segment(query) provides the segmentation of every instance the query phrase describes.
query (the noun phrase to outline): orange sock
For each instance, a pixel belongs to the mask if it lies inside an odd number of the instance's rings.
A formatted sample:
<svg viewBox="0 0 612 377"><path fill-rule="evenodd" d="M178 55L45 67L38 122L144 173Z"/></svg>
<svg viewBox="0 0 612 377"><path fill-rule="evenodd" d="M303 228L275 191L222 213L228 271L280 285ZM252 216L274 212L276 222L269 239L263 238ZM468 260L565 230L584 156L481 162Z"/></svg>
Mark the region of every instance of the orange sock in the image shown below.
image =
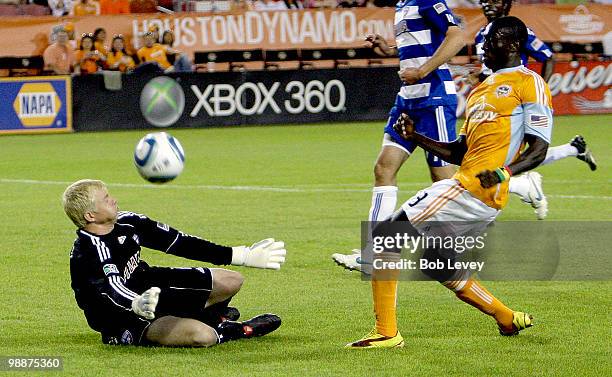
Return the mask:
<svg viewBox="0 0 612 377"><path fill-rule="evenodd" d="M396 335L398 331L396 312L396 301L398 281L397 280L398 271L396 276L389 276L388 270L385 279L389 280L378 280L373 277L372 282L372 289L374 306L374 310L376 318L376 329L379 334L386 336L392 337Z"/></svg>
<svg viewBox="0 0 612 377"><path fill-rule="evenodd" d="M456 281L448 281L443 283L444 286L454 291L457 297L463 301L485 313L495 318L498 324L505 328L512 328L513 312L494 296L476 280L470 277L468 280Z"/></svg>

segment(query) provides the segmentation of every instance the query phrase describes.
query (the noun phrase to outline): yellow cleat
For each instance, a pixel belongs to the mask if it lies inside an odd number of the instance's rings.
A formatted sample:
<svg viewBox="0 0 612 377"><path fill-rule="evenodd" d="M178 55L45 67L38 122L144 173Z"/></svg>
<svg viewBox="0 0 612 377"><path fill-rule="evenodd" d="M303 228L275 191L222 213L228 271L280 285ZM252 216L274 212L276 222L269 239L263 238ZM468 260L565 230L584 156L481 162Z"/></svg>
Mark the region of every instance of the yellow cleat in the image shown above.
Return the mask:
<svg viewBox="0 0 612 377"><path fill-rule="evenodd" d="M375 327L371 332L358 341L353 342L346 345L345 348L352 349L360 349L383 348L400 348L404 346L404 340L401 334L398 331L395 336L391 337L385 336L378 333Z"/></svg>
<svg viewBox="0 0 612 377"><path fill-rule="evenodd" d="M510 336L517 335L520 331L529 327L533 326L533 316L527 313L521 312L513 312L512 330L506 331L500 327L499 331L502 336Z"/></svg>

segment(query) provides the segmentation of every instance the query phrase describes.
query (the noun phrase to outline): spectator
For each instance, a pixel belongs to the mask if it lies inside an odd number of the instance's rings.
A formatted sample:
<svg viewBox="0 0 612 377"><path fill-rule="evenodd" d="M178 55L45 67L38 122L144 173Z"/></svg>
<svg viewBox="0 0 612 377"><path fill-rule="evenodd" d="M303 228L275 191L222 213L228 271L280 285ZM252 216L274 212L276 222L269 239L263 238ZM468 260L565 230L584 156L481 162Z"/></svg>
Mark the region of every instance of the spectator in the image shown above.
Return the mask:
<svg viewBox="0 0 612 377"><path fill-rule="evenodd" d="M55 74L61 75L66 74L70 74L72 68L75 62L75 57L74 50L68 45L68 35L63 25L58 25L53 29L52 34L55 35L55 42L47 47L43 53L43 57L45 65L45 70L51 71Z"/></svg>
<svg viewBox="0 0 612 377"><path fill-rule="evenodd" d="M188 72L193 71L193 65L191 61L187 56L187 55L177 50L173 49L174 41L175 41L174 34L171 30L165 30L162 36L162 45L166 47L166 54L169 62L173 64L175 71L182 72Z"/></svg>
<svg viewBox="0 0 612 377"><path fill-rule="evenodd" d="M75 35L75 28L74 23L68 21L64 23L64 29L68 35L68 43L70 47L74 50L78 49L77 48L77 43Z"/></svg>
<svg viewBox="0 0 612 377"><path fill-rule="evenodd" d="M340 2L339 0L337 7L344 8L361 7L365 7L367 2L367 0L341 0Z"/></svg>
<svg viewBox="0 0 612 377"><path fill-rule="evenodd" d="M106 32L104 28L98 28L94 31L93 35L94 43L95 50L99 51L105 57L108 53L108 48L106 44L105 45L106 36Z"/></svg>
<svg viewBox="0 0 612 377"><path fill-rule="evenodd" d="M160 42L160 33L159 35L160 30L158 25L156 24L152 24L146 29L150 32L154 34L153 35L155 40L155 42Z"/></svg>
<svg viewBox="0 0 612 377"><path fill-rule="evenodd" d="M84 74L89 74L94 73L100 70L105 61L105 55L94 48L94 38L92 34L83 34L81 39L79 48L76 52L76 63L77 61L76 69L77 73Z"/></svg>
<svg viewBox="0 0 612 377"><path fill-rule="evenodd" d="M158 43L157 44L154 33L149 31L144 34L144 46L137 51L137 55L141 65L148 65L155 64L164 71L170 72L174 70L167 58L166 52L166 48Z"/></svg>
<svg viewBox="0 0 612 377"><path fill-rule="evenodd" d="M127 52L125 48L125 41L122 35L115 35L112 41L111 50L107 57L107 66L109 70L114 70L122 72L127 72L133 70L135 66L135 63L133 59Z"/></svg>
<svg viewBox="0 0 612 377"><path fill-rule="evenodd" d="M73 0L48 0L48 4L50 9L53 16L59 17L69 15L72 10L73 6Z"/></svg>
<svg viewBox="0 0 612 377"><path fill-rule="evenodd" d="M285 6L286 4L287 9L291 9L295 10L296 9L304 9L304 6L301 0L284 0Z"/></svg>
<svg viewBox="0 0 612 377"><path fill-rule="evenodd" d="M258 0L254 1L252 6L254 10L261 11L283 10L287 10L288 8L284 1L278 0Z"/></svg>
<svg viewBox="0 0 612 377"><path fill-rule="evenodd" d="M73 8L73 12L72 12L74 16L95 15L100 15L100 5L97 1L91 0L80 0L80 2L76 4Z"/></svg>
<svg viewBox="0 0 612 377"><path fill-rule="evenodd" d="M157 7L158 3L157 0L130 0L130 9L131 13L157 13Z"/></svg>
<svg viewBox="0 0 612 377"><path fill-rule="evenodd" d="M131 13L130 10L130 5L129 0L100 0L100 14L104 15L105 14L127 14Z"/></svg>

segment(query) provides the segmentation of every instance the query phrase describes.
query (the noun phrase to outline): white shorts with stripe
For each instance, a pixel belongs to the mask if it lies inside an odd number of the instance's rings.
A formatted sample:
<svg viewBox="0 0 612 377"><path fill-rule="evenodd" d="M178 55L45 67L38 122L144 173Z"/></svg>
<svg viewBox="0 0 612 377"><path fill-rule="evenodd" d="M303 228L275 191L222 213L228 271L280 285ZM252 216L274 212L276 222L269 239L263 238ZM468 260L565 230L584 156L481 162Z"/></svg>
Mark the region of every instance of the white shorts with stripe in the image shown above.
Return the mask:
<svg viewBox="0 0 612 377"><path fill-rule="evenodd" d="M473 196L455 179L447 179L436 182L428 188L420 191L401 206L413 227L420 231L426 232L428 222L443 222L449 224L448 232L455 235L460 235L482 230L497 217L500 211L488 206Z"/></svg>

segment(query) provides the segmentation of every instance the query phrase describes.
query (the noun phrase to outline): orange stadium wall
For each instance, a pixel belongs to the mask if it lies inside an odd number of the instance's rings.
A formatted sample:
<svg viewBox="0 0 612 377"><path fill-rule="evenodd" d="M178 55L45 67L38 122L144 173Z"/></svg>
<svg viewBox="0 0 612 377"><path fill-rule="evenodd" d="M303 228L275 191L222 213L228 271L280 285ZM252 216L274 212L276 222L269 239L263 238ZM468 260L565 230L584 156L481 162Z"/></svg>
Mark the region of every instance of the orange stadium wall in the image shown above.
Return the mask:
<svg viewBox="0 0 612 377"><path fill-rule="evenodd" d="M175 15L153 14L142 14L74 17L69 19L75 23L76 36L86 32L91 32L98 27L104 27L109 35L122 34L130 39L146 30L150 24L156 24L164 29L172 28L175 32L177 43L175 47L191 54L197 51L205 51L231 49L251 49L345 47L362 46L364 34L376 32L393 41L393 8L354 8L344 9L258 12L254 11L242 11L230 13L207 14L201 13L182 13ZM573 6L534 5L513 7L512 14L522 18L544 41L600 42L612 24L612 6L590 4ZM0 56L26 56L41 55L48 44L48 37L52 27L63 20L54 17L0 17L0 26L5 37L0 39ZM456 13L464 20L466 31L466 42L471 43L474 35L486 22L480 9L455 9Z"/></svg>

